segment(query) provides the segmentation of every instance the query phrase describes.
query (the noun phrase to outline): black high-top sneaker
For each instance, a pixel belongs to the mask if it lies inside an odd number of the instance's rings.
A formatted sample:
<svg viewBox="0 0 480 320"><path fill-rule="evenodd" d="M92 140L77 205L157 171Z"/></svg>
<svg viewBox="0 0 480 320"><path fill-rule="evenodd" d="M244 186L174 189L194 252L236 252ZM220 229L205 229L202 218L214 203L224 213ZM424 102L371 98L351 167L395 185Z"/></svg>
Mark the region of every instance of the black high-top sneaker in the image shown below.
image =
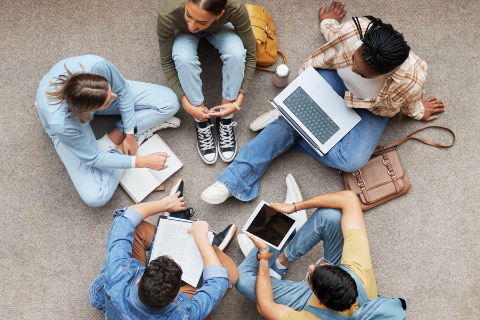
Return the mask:
<svg viewBox="0 0 480 320"><path fill-rule="evenodd" d="M204 162L208 164L214 164L217 160L217 150L215 142L213 137L212 130L213 125L210 119L208 121L200 122L196 122L197 142L197 147L199 154Z"/></svg>
<svg viewBox="0 0 480 320"><path fill-rule="evenodd" d="M219 134L219 152L220 156L223 161L228 163L233 161L236 155L237 151L237 145L233 127L237 125L237 123L232 121L232 119L225 119L216 117L216 124L217 130Z"/></svg>
<svg viewBox="0 0 480 320"><path fill-rule="evenodd" d="M187 208L184 210L175 212L165 213L170 217L182 219L189 220L193 216L195 212L192 208ZM178 192L180 192L179 198L184 196L184 183L182 179L181 178L177 178L173 185L169 194L169 195L173 195L177 193Z"/></svg>
<svg viewBox="0 0 480 320"><path fill-rule="evenodd" d="M230 224L226 229L219 233L217 235L214 240L214 244L222 251L224 251L231 242L236 232L237 228L234 224Z"/></svg>

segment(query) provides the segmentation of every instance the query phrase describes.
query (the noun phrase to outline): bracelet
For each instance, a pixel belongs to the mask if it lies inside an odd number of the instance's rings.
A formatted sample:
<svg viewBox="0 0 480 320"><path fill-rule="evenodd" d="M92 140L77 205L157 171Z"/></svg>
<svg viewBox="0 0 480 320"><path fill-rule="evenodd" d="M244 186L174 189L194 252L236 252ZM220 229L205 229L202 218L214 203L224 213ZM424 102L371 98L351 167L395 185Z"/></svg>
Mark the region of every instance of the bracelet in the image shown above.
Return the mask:
<svg viewBox="0 0 480 320"><path fill-rule="evenodd" d="M237 110L237 111L241 109L235 102L234 100L232 103Z"/></svg>
<svg viewBox="0 0 480 320"><path fill-rule="evenodd" d="M296 206L294 201L293 203L295 211L293 212L297 212Z"/></svg>
<svg viewBox="0 0 480 320"><path fill-rule="evenodd" d="M274 255L274 253L263 254L257 253L257 260L264 259L268 259L273 257Z"/></svg>

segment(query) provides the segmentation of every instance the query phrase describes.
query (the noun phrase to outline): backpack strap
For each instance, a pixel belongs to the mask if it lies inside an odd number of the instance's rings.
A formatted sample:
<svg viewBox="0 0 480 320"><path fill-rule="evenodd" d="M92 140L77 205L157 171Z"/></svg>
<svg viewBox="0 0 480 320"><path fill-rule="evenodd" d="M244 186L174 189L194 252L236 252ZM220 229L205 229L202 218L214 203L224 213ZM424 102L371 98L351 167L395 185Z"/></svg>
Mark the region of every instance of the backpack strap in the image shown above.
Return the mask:
<svg viewBox="0 0 480 320"><path fill-rule="evenodd" d="M277 54L278 52L281 56L282 54L283 60L283 64L286 64L287 63L287 59L285 54L280 50L277 49ZM256 66L256 70L257 69L268 71L275 72L275 70L274 69L270 69L262 67Z"/></svg>
<svg viewBox="0 0 480 320"><path fill-rule="evenodd" d="M357 287L358 295L357 299L360 307L362 306L370 300L364 287L361 281L358 277L353 271L346 267L342 265L340 265L341 268L349 273L349 274L355 281Z"/></svg>

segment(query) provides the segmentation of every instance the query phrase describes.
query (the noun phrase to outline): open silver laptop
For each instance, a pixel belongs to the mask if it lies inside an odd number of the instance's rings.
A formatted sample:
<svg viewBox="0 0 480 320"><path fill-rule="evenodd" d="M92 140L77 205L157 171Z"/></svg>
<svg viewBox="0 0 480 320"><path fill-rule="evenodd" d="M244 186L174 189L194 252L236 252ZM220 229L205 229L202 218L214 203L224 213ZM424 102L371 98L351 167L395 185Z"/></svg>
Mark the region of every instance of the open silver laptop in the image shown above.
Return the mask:
<svg viewBox="0 0 480 320"><path fill-rule="evenodd" d="M273 100L268 100L315 150L319 155L323 156L351 130L361 119L356 112L348 107L343 98L338 95L333 89L313 67L309 67L302 73L290 84Z"/></svg>

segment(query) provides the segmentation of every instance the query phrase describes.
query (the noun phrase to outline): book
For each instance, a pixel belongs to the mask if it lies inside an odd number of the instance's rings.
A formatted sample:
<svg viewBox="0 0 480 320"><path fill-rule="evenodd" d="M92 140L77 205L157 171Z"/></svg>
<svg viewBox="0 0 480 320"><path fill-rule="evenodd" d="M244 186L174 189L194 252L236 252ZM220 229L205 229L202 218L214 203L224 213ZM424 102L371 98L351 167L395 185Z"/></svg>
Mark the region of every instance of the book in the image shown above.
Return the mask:
<svg viewBox="0 0 480 320"><path fill-rule="evenodd" d="M184 166L180 160L160 137L156 134L155 134L141 145L137 150L136 156L140 157L150 155L148 154L159 152L164 152L171 156L167 158L166 163L168 167L163 170L158 171L147 168L133 168L125 170L120 180L120 184L134 201L139 203L146 197L172 175Z"/></svg>
<svg viewBox="0 0 480 320"><path fill-rule="evenodd" d="M173 218L161 215L160 216L148 259L148 263L160 256L169 256L180 266L183 272L182 277L183 281L195 287L199 287L202 285L203 261L199 250L192 235L186 232L192 227L192 221L188 220ZM212 246L216 235L213 231L209 230L208 235L208 239Z"/></svg>

